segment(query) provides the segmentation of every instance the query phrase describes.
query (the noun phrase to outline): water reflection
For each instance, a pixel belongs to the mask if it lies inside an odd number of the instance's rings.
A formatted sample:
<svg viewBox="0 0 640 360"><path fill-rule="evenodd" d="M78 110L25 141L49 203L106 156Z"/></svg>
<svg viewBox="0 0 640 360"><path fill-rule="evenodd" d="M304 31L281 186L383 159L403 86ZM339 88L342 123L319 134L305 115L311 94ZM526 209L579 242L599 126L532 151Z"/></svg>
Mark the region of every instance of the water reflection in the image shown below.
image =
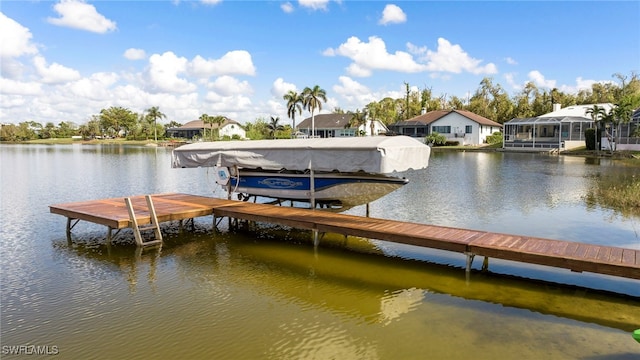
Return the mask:
<svg viewBox="0 0 640 360"><path fill-rule="evenodd" d="M229 298L230 287L221 283L221 276L234 283L255 288L261 293L285 303L296 303L303 307L318 307L331 312L353 316L365 322L387 325L405 316L435 297L438 302L436 294L447 294L464 299L493 303L512 308L526 309L542 314L553 315L628 331L635 329L640 322L640 303L637 297L542 281L535 281L485 272L475 272L469 282L461 268L417 261L411 261L381 256L362 239L349 237L345 243L342 236L328 234L323 241L324 245L315 252L310 245L310 233L296 232L289 234L289 240L267 236L257 239L241 233L220 233L212 239L202 235L187 241L181 236L170 237L162 248L142 252L131 247L108 251L106 246L98 251L80 247L69 247L60 242L56 248L77 259L78 271L92 273L100 279L103 273L118 274L127 284L130 292L135 294L140 278L146 278L150 290L155 293L158 269L163 263L175 262L178 277L188 279L199 287L209 288L213 297L219 301Z"/></svg>
<svg viewBox="0 0 640 360"><path fill-rule="evenodd" d="M409 289L403 289L392 292L381 299L381 309L380 311L381 317L380 321L387 324L403 315L410 313L414 309L423 301L428 291L421 289L411 288Z"/></svg>

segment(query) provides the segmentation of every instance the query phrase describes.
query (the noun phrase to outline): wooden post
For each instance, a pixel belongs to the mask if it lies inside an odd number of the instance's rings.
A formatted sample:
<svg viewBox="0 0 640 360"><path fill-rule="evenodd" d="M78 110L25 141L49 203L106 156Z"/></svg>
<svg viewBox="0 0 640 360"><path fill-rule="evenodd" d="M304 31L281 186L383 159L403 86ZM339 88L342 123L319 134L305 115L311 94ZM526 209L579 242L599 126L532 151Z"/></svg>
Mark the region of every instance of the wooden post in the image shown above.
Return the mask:
<svg viewBox="0 0 640 360"><path fill-rule="evenodd" d="M465 270L467 274L470 273L471 268L475 255L474 253L469 252L465 252L466 258L466 270Z"/></svg>
<svg viewBox="0 0 640 360"><path fill-rule="evenodd" d="M315 177L314 170L312 169L310 169L310 194L311 208L314 209L315 209L316 205L315 198Z"/></svg>

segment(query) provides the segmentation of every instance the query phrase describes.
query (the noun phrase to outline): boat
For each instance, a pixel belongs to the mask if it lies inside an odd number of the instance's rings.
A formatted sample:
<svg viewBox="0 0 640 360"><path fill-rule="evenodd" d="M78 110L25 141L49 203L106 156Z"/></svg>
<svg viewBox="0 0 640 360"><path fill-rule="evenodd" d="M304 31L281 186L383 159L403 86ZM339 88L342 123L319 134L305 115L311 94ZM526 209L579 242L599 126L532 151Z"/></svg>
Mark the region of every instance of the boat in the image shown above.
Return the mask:
<svg viewBox="0 0 640 360"><path fill-rule="evenodd" d="M272 199L309 202L314 208L317 204L347 208L371 202L408 183L408 179L398 176L399 172L427 168L430 155L430 147L418 140L407 136L376 136L364 137L326 138L206 142L183 145L172 151L172 168L215 167L216 183L226 186L228 194L237 193L239 199L246 200L258 196Z"/></svg>
<svg viewBox="0 0 640 360"><path fill-rule="evenodd" d="M352 207L358 205L371 202L395 190L409 182L406 178L399 178L377 174L328 172L314 173L315 201L322 206ZM244 199L254 196L259 196L292 201L306 201L310 198L311 180L308 172L277 171L279 172L260 171L254 169L240 171L240 176L230 175L231 189L240 194L239 198Z"/></svg>

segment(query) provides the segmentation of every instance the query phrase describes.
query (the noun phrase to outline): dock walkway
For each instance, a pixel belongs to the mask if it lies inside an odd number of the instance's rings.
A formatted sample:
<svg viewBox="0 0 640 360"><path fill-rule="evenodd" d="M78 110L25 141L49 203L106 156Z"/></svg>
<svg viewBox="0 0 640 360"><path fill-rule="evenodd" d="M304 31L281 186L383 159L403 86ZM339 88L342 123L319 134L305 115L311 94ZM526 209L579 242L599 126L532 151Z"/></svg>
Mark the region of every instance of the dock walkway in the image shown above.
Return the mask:
<svg viewBox="0 0 640 360"><path fill-rule="evenodd" d="M213 215L214 219L225 217L260 222L274 223L323 233L328 232L406 244L466 254L468 271L474 255L568 269L577 272L590 272L640 280L640 250L498 233L349 215L317 210L252 203L185 194L159 194L152 196L157 218L160 223ZM132 227L124 198L115 198L54 205L50 205L50 213L67 216L67 234L71 231L73 221L87 221L108 226L107 240L111 241L111 230ZM139 224L146 224L151 221L144 196L130 197L136 212L136 219Z"/></svg>

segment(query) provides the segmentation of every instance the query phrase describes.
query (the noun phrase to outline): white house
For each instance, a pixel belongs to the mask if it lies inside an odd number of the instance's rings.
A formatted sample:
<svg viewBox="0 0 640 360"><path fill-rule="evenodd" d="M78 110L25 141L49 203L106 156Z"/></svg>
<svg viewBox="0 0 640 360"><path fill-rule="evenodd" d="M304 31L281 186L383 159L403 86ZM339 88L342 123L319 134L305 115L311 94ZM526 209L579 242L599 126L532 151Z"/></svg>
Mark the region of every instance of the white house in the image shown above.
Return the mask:
<svg viewBox="0 0 640 360"><path fill-rule="evenodd" d="M390 126L390 130L400 135L405 135L415 137L425 137L432 133L437 133L445 136L448 141L456 141L463 145L479 145L485 143L487 136L491 135L502 130L502 125L496 122L471 112L462 110L438 110L429 112L425 111L420 115L405 121L398 122Z"/></svg>
<svg viewBox="0 0 640 360"><path fill-rule="evenodd" d="M594 127L594 122L590 115L587 111L596 105L602 108L608 113L615 105L609 103L574 105L561 108L561 104L554 104L552 112L532 118L516 118L504 123L503 147L510 149L528 149L543 148L565 150L585 146L585 130Z"/></svg>
<svg viewBox="0 0 640 360"><path fill-rule="evenodd" d="M219 136L222 138L226 137L233 138L235 137L241 139L246 139L246 132L244 128L237 122L232 120L227 120L220 128Z"/></svg>

